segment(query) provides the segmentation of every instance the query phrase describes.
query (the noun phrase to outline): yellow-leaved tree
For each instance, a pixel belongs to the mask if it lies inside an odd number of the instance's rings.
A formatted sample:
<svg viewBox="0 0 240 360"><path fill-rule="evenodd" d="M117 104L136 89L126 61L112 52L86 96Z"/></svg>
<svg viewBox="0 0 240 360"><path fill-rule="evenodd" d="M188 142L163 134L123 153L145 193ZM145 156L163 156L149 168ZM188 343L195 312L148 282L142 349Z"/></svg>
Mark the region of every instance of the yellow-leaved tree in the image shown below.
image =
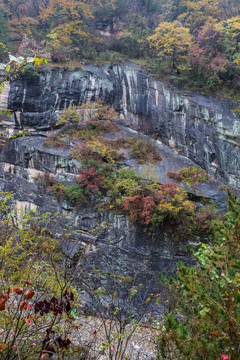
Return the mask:
<svg viewBox="0 0 240 360"><path fill-rule="evenodd" d="M240 65L240 16L236 16L221 22L217 24L216 25L217 30L220 32L223 38L225 48L225 52L231 62L232 61L239 69Z"/></svg>
<svg viewBox="0 0 240 360"><path fill-rule="evenodd" d="M155 49L156 55L162 60L168 62L172 69L177 69L177 73L187 64L187 56L189 47L192 45L192 37L190 33L188 28L184 27L179 21L175 21L173 22L163 22L155 29L155 33L151 36L148 39L152 48Z"/></svg>
<svg viewBox="0 0 240 360"><path fill-rule="evenodd" d="M221 4L221 0L181 0L180 5L183 9L183 12L178 16L178 20L191 30L191 32L196 33L199 28L207 21L210 21L214 19L220 19L222 14Z"/></svg>
<svg viewBox="0 0 240 360"><path fill-rule="evenodd" d="M89 35L86 26L85 19L94 19L93 11L96 6L103 6L103 2L109 4L113 6L115 0L107 0L103 1L99 0L91 0L87 1L83 0L73 0L69 1L65 0L50 0L41 10L40 19L47 22L52 24L51 30L49 36L52 40L54 44L53 45L57 47L63 44L70 45L75 45L79 43L79 41L88 39Z"/></svg>

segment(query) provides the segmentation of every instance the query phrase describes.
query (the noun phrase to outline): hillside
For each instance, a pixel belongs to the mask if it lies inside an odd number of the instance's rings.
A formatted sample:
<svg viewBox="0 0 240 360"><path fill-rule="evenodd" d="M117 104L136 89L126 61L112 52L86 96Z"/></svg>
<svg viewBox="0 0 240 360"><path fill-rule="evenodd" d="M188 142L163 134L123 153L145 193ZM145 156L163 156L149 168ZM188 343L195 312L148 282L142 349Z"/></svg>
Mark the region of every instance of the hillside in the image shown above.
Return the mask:
<svg viewBox="0 0 240 360"><path fill-rule="evenodd" d="M239 360L240 314L239 250L240 204L239 200L240 172L239 66L240 62L240 7L237 0L87 0L0 0L0 86L0 360L38 360L42 359L75 360Z"/></svg>

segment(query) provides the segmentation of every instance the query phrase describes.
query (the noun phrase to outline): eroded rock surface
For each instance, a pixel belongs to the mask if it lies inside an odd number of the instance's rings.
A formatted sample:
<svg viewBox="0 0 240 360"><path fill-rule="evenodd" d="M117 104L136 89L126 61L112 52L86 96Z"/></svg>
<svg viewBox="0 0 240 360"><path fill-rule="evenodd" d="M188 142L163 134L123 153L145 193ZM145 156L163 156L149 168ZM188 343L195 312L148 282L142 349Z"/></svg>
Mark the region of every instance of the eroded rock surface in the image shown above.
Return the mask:
<svg viewBox="0 0 240 360"><path fill-rule="evenodd" d="M46 186L39 180L39 176L49 171L65 184L71 184L78 173L81 164L69 156L69 147L65 149L49 148L43 144L50 129L54 127L62 110L72 104L79 105L86 100L99 100L113 105L116 110L120 112L120 126L125 135L143 133L150 135L150 139L158 149L164 160L156 164L155 171L160 182L169 181L166 171L176 171L196 164L207 170L210 176L220 180L197 185L192 189L185 185L186 190L199 198L204 197L213 200L220 210L226 208L226 192L217 189L222 181L235 186L239 184L239 151L238 136L240 132L240 121L231 111L233 104L226 100L220 101L197 95L185 95L173 90L165 83L151 77L141 68L131 64L113 66L107 65L100 68L89 65L80 70L75 71L52 69L47 69L32 78L26 77L12 81L7 107L20 112L22 126L29 129L28 136L9 139L0 149L0 191L14 191L17 210L33 210L71 215L76 228L87 231L105 224L97 240L98 251L92 255L92 265L98 268L124 274L139 274L144 279L155 276L157 272L173 271L178 261L192 262L185 249L186 240L184 236L177 242L172 241L166 233L165 229L160 226L153 236L145 232L142 227L131 225L127 216L98 210L94 199L83 205L75 206L56 196L49 193ZM131 157L124 161L125 165L132 166L141 176L144 171Z"/></svg>
<svg viewBox="0 0 240 360"><path fill-rule="evenodd" d="M174 148L203 168L212 176L223 179L232 186L239 186L240 170L239 154L240 150L240 121L238 116L230 111L237 105L228 100L219 100L201 95L181 93L173 89L166 83L150 76L140 67L130 63L111 66L106 64L99 68L92 65L86 65L80 70L74 71L54 69L46 69L36 77L19 79L12 82L9 98L9 109L22 109L21 120L23 125L39 129L44 128L50 128L56 124L58 112L72 104L78 105L87 100L100 100L114 105L115 109L121 113L122 123L135 129L153 135L167 145Z"/></svg>
<svg viewBox="0 0 240 360"><path fill-rule="evenodd" d="M15 199L17 209L26 211L35 210L54 213L59 212L64 215L71 215L76 228L89 232L92 228L107 224L106 229L102 231L96 243L100 250L94 256L94 266L103 270L115 271L122 274L137 273L150 277L159 271L174 270L177 261L191 261L186 252L184 239L177 244L173 243L166 234L163 228L159 228L156 234L152 236L144 232L143 228L131 225L127 216L98 211L94 200L85 205L74 206L58 199L47 191L48 186L39 181L39 176L48 171L54 174L65 183L71 183L78 172L77 169L79 164L68 156L68 150L49 149L43 146L44 138L31 136L28 137L8 140L4 147L0 147L0 171L1 175L0 186L0 191L11 191L16 194Z"/></svg>
<svg viewBox="0 0 240 360"><path fill-rule="evenodd" d="M141 278L150 278L160 271L173 271L178 261L191 262L190 258L186 252L185 246L187 242L183 235L178 241L172 241L163 227L159 226L155 234L151 235L144 231L143 227L131 225L127 216L115 214L109 211L99 211L94 198L86 204L75 206L59 196L49 193L47 184L42 183L39 178L47 172L55 175L55 179L67 185L72 184L82 164L69 156L70 147L63 149L44 146L45 137L36 132L22 138L9 139L0 149L0 172L1 176L0 191L12 191L15 195L16 206L19 211L37 210L41 212L60 213L64 215L71 215L75 227L80 230L89 231L95 227L103 227L96 244L99 250L92 255L94 267L104 270L114 271L120 274L140 274ZM174 171L194 165L192 161L181 155L176 151L155 140L150 140L158 149L163 160L158 162L154 169L154 176L157 176L160 182L170 181L166 174L168 170ZM205 184L199 184L193 189L187 190L199 196L211 199L221 208L225 208L227 199L226 192L218 190L219 183L209 181ZM144 177L145 166L140 166L130 157L126 157L123 165L130 166ZM125 136L136 135L136 132L121 125L121 131ZM79 250L71 248L71 257Z"/></svg>

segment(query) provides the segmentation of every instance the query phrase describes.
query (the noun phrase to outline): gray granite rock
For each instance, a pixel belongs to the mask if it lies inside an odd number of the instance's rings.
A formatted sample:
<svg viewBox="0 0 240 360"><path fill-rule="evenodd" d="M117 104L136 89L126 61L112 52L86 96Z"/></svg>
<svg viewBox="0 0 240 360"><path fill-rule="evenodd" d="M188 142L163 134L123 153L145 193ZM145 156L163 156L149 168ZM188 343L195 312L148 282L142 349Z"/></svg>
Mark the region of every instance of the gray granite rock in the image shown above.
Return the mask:
<svg viewBox="0 0 240 360"><path fill-rule="evenodd" d="M240 186L240 164L239 160L240 146L240 121L238 116L230 110L236 106L230 100L214 99L206 96L194 94L187 95L173 89L167 83L149 76L145 70L134 64L129 63L117 65L103 65L99 67L91 65L86 65L80 70L73 71L56 69L45 69L38 77L18 79L12 81L8 104L11 109L22 109L21 116L21 121L24 126L34 127L37 129L50 128L57 122L57 113L72 104L78 105L87 100L100 100L113 105L121 114L122 123L139 131L153 135L167 145L176 149L199 166L207 170L210 175L216 178L223 179L232 186Z"/></svg>
<svg viewBox="0 0 240 360"><path fill-rule="evenodd" d="M193 190L185 185L186 190L197 198L205 197L213 200L220 210L226 208L226 193L216 188L223 182L236 186L239 185L240 168L239 163L239 150L240 122L237 116L231 112L233 105L229 100L218 100L198 95L185 95L176 91L164 82L151 77L141 68L132 64L123 64L114 66L106 65L99 67L87 65L82 69L74 71L54 69L46 69L37 76L30 78L18 78L12 82L8 102L9 108L17 111L21 110L20 118L23 126L38 130L23 138L10 139L0 149L0 191L14 191L17 209L34 210L53 213L58 212L64 215L71 215L75 227L80 230L89 231L95 226L103 229L97 239L97 250L91 256L91 265L104 270L115 271L120 274L139 274L144 279L155 276L157 272L174 271L177 261L192 262L185 249L187 241L184 237L177 242L173 242L166 233L165 229L160 226L154 235L147 234L141 227L131 225L126 216L98 210L94 198L86 204L74 206L59 197L51 195L47 190L47 186L38 179L46 171L55 174L59 180L65 184L70 184L78 173L81 164L69 157L69 148L64 149L48 148L43 144L47 129L54 127L58 118L58 112L72 104L79 105L86 100L100 100L113 105L120 114L121 130L124 136L135 135L136 131L150 135L150 139L157 148L163 159L154 169L160 182L169 181L166 171L177 171L181 168L196 165L206 169L211 176L220 181L199 184ZM132 166L140 175L144 170L131 158L126 158L123 163L127 166ZM72 257L76 257L79 249L73 242L70 251Z"/></svg>

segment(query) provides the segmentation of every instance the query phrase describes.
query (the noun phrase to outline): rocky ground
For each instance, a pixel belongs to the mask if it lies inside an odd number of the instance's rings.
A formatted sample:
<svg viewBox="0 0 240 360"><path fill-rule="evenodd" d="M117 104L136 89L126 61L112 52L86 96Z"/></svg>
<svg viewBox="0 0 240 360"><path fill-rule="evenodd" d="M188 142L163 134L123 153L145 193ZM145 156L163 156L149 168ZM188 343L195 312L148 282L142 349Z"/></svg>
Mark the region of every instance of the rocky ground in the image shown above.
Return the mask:
<svg viewBox="0 0 240 360"><path fill-rule="evenodd" d="M118 337L119 331L119 324L113 321L106 321L104 326L102 319L94 317L82 317L78 319L79 325L78 331L72 340L76 348L80 346L85 347L91 356L98 360L109 360L108 352L111 351L114 360L120 342ZM122 353L124 353L124 358L134 360L155 360L157 352L156 350L158 330L151 327L142 326L138 326L133 333L133 325L127 325L122 338ZM109 349L109 338L108 334L111 326L111 341L110 350ZM103 350L105 350L105 354L103 354Z"/></svg>

